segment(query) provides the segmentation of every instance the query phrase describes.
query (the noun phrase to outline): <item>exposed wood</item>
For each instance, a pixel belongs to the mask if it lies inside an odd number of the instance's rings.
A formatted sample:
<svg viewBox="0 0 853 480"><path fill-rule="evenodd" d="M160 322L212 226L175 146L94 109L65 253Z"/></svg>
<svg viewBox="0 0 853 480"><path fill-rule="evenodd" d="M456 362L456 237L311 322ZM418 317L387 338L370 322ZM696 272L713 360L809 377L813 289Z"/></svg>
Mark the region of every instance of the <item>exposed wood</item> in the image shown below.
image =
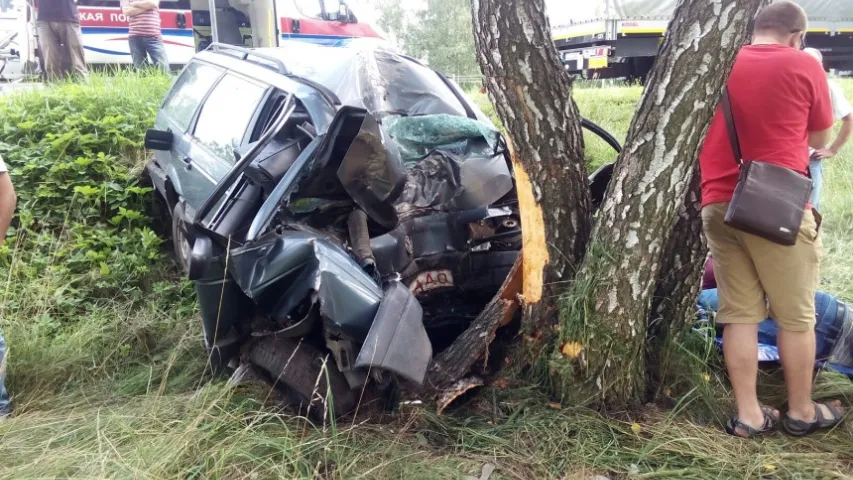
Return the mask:
<svg viewBox="0 0 853 480"><path fill-rule="evenodd" d="M495 296L465 331L446 349L435 358L427 373L427 378L424 384L427 389L437 391L444 389L450 384L457 381L467 374L475 362L479 359L487 357L487 350L495 335L496 329L510 322L518 310L522 283L522 258L519 256L505 281Z"/></svg>
<svg viewBox="0 0 853 480"><path fill-rule="evenodd" d="M571 97L571 81L563 69L550 37L550 28L545 15L544 0L471 0L477 57L485 78L485 86L511 141L521 211L525 262L524 288L525 306L523 328L528 331L552 331L555 325L558 287L570 280L583 256L590 229L590 203L583 152L583 140L578 110Z"/></svg>
<svg viewBox="0 0 853 480"><path fill-rule="evenodd" d="M482 387L485 383L483 379L477 376L469 376L461 379L443 390L437 400L436 409L437 413L441 415L447 407L451 405L453 402L466 393L476 388Z"/></svg>
<svg viewBox="0 0 853 480"><path fill-rule="evenodd" d="M702 143L724 84L740 46L747 42L751 20L767 0L681 1L676 9L627 137L625 148L618 158L605 201L599 214L584 264L574 283L562 321L561 342L581 344L582 352L576 359L565 358L564 365L556 365L563 393L619 409L640 399L645 392L645 354L647 322L663 259L670 258L670 241L677 214L694 175L697 151ZM671 291L660 294L670 298Z"/></svg>

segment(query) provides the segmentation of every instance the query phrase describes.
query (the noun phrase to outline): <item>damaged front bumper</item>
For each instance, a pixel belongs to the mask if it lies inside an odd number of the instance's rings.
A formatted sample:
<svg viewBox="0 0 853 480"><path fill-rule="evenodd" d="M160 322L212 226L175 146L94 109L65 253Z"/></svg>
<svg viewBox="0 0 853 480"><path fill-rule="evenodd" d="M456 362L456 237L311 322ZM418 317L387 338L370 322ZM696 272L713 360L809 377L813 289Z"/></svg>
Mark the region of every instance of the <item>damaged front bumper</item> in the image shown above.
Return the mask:
<svg viewBox="0 0 853 480"><path fill-rule="evenodd" d="M307 231L285 231L271 233L246 246L232 250L228 264L228 271L241 290L273 321L286 327L276 333L288 336L302 336L306 330L297 327L303 321L314 323L310 318L293 320L291 316L306 299L317 306L328 338L349 340L362 346L353 367L362 369L379 368L394 372L415 383L421 384L432 355L432 348L423 324L423 310L410 291L398 282L390 282L383 291L369 275L339 246L321 234ZM339 361L339 367L345 371L351 364Z"/></svg>

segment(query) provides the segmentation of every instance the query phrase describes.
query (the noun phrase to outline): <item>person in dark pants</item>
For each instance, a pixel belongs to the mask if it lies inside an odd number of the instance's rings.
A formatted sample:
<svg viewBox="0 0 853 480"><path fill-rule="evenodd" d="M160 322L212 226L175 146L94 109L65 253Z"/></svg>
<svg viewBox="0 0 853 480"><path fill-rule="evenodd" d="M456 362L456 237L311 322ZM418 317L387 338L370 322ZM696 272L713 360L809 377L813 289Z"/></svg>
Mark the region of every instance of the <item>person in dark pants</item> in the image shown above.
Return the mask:
<svg viewBox="0 0 853 480"><path fill-rule="evenodd" d="M71 73L84 77L88 75L88 69L85 62L82 39L76 4L73 0L40 0L38 4L37 27L40 48L42 52L45 71L48 80L65 77ZM70 70L65 69L70 64Z"/></svg>
<svg viewBox="0 0 853 480"><path fill-rule="evenodd" d="M169 72L169 65L162 36L159 9L159 0L121 0L121 8L128 20L129 26L129 46L134 66L139 68L149 61L165 72Z"/></svg>

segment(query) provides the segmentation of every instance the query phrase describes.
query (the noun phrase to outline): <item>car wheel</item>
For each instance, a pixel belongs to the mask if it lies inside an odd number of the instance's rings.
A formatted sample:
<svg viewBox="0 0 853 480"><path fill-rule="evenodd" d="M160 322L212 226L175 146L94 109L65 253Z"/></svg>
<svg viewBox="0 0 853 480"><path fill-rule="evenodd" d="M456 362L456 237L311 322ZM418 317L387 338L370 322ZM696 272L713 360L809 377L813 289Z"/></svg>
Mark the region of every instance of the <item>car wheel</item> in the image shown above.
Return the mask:
<svg viewBox="0 0 853 480"><path fill-rule="evenodd" d="M189 260L191 249L187 232L185 216L184 215L184 209L181 203L177 203L174 207L172 213L172 234L173 248L176 261L184 273L189 272Z"/></svg>
<svg viewBox="0 0 853 480"><path fill-rule="evenodd" d="M356 409L356 399L348 383L331 356L323 355L320 351L304 342L297 343L290 340L273 337L265 337L250 347L249 360L262 369L270 376L276 388L303 414L316 421L323 422L330 421L333 413L336 419L342 417Z"/></svg>

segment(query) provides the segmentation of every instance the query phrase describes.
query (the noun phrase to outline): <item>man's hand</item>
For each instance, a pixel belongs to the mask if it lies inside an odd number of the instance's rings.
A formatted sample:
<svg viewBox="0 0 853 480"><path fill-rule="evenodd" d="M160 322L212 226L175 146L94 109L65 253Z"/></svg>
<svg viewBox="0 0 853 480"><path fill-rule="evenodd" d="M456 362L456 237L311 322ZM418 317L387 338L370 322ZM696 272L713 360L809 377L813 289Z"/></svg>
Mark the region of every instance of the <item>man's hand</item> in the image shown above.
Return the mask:
<svg viewBox="0 0 853 480"><path fill-rule="evenodd" d="M0 172L0 247L4 241L15 210L17 197L9 175L7 172Z"/></svg>
<svg viewBox="0 0 853 480"><path fill-rule="evenodd" d="M159 4L159 0L132 0L130 4L133 8L139 9L143 11L149 10L154 8L158 8Z"/></svg>
<svg viewBox="0 0 853 480"><path fill-rule="evenodd" d="M159 0L133 0L128 3L121 7L123 12L127 17L133 17L152 9L159 7Z"/></svg>
<svg viewBox="0 0 853 480"><path fill-rule="evenodd" d="M816 150L812 156L812 158L821 160L826 159L832 158L836 156L838 152L832 148L824 148Z"/></svg>

